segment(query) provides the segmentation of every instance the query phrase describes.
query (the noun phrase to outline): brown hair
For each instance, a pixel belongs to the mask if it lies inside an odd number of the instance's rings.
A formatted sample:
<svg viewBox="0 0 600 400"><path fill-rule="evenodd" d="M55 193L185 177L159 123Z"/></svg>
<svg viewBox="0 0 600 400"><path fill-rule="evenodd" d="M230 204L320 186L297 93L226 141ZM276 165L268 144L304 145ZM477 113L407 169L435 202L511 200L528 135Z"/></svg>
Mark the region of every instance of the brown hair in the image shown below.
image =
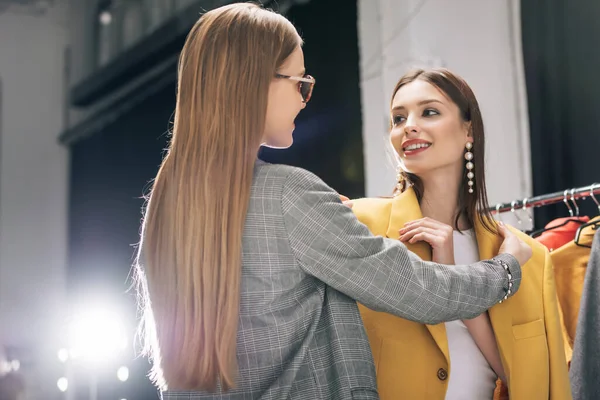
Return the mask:
<svg viewBox="0 0 600 400"><path fill-rule="evenodd" d="M143 314L142 323L145 352L153 361L151 380L163 389L214 391L219 387L226 391L235 386L238 368L236 343L238 326L241 271L242 237L256 158L264 132L269 88L276 71L302 42L293 25L282 16L253 4L237 3L212 10L202 16L188 35L179 59L177 99L171 143L156 177L146 207L135 269L138 292Z"/></svg>
<svg viewBox="0 0 600 400"><path fill-rule="evenodd" d="M464 122L471 122L471 130L473 138L473 158L475 179L474 194L468 193L467 176L467 168L463 169L463 175L458 195L459 208L454 223L457 230L459 218L464 215L470 226L474 226L475 218L479 219L484 228L495 234L497 229L492 216L488 209L487 191L485 182L484 159L485 140L483 119L477 100L472 90L464 79L444 68L436 68L427 70L417 69L407 73L397 83L392 94L392 100L399 89L405 85L419 79L431 84L440 90L454 102L459 109L460 115ZM424 190L423 184L420 178L414 174L402 171L401 178L411 183L420 204ZM402 190L408 186L404 184ZM389 129L393 127L392 121Z"/></svg>

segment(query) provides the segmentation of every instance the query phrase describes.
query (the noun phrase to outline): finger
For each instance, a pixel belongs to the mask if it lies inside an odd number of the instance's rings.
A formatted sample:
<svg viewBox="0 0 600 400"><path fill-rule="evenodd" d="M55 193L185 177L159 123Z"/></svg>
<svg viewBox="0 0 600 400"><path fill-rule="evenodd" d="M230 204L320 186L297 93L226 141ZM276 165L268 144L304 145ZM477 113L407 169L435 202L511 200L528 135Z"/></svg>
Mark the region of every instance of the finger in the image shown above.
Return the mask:
<svg viewBox="0 0 600 400"><path fill-rule="evenodd" d="M424 221L428 219L425 217L423 217L421 218L409 221L404 224L404 226L417 225L421 224Z"/></svg>
<svg viewBox="0 0 600 400"><path fill-rule="evenodd" d="M440 238L427 232L421 232L416 234L407 242L414 244L420 241L424 241L433 246L439 244L440 240Z"/></svg>
<svg viewBox="0 0 600 400"><path fill-rule="evenodd" d="M413 227L418 226L428 227L434 229L438 229L453 230L450 226L435 220L428 218L423 218L421 219L412 221L405 224L404 227L405 228Z"/></svg>
<svg viewBox="0 0 600 400"><path fill-rule="evenodd" d="M409 221L405 223L405 226L418 224L423 222L424 221L428 219L424 217L418 219Z"/></svg>
<svg viewBox="0 0 600 400"><path fill-rule="evenodd" d="M343 202L351 200L347 197L343 195L339 195L340 199Z"/></svg>
<svg viewBox="0 0 600 400"><path fill-rule="evenodd" d="M408 231L399 237L401 241L405 241L409 240L413 237L418 234L425 233L428 235L433 238L437 238L437 241L442 240L443 242L444 238L445 237L440 235L438 230L433 229L425 227L417 227Z"/></svg>
<svg viewBox="0 0 600 400"><path fill-rule="evenodd" d="M400 235L400 240L409 240L413 236L418 233L422 231L423 227L417 226L409 226L411 227L407 227L400 229L399 233Z"/></svg>
<svg viewBox="0 0 600 400"><path fill-rule="evenodd" d="M433 235L436 236L444 237L443 232L438 229L431 228L423 226L419 226L417 227L411 228L406 231L405 234L409 234L413 235L417 233L420 233L425 232Z"/></svg>
<svg viewBox="0 0 600 400"><path fill-rule="evenodd" d="M505 239L511 235L513 235L503 223L499 222L498 225L498 230L501 237Z"/></svg>
<svg viewBox="0 0 600 400"><path fill-rule="evenodd" d="M353 206L353 201L351 200L346 200L342 202L344 203L343 204L349 207L350 208L354 207Z"/></svg>
<svg viewBox="0 0 600 400"><path fill-rule="evenodd" d="M423 222L423 223L406 226L399 230L399 234L402 235L412 231L416 229L427 229L440 235L444 234L449 235L453 231L452 228L447 225L440 223L436 224L436 223L427 222Z"/></svg>

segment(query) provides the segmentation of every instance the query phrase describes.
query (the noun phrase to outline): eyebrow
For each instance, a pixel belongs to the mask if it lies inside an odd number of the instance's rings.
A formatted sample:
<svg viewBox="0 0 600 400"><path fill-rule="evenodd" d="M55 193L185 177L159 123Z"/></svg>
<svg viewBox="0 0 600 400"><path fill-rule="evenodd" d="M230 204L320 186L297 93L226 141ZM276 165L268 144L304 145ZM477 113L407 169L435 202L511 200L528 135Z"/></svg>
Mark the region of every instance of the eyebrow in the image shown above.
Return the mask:
<svg viewBox="0 0 600 400"><path fill-rule="evenodd" d="M440 100L432 99L426 99L428 100L423 100L417 103L419 106L432 103L438 103L443 104ZM402 105L394 107L393 106L392 110L397 110L404 109L406 108Z"/></svg>

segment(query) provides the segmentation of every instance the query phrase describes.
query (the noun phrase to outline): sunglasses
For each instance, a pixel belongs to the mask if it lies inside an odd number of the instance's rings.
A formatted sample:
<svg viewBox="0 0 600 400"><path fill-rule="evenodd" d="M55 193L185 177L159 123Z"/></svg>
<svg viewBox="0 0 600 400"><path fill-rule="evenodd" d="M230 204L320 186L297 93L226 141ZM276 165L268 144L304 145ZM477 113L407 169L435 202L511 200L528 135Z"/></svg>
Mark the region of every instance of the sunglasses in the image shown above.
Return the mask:
<svg viewBox="0 0 600 400"><path fill-rule="evenodd" d="M298 89L302 97L304 103L307 103L311 98L314 85L316 82L315 78L309 75L305 75L301 77L292 76L279 74L276 73L274 77L282 79L287 79L298 82Z"/></svg>

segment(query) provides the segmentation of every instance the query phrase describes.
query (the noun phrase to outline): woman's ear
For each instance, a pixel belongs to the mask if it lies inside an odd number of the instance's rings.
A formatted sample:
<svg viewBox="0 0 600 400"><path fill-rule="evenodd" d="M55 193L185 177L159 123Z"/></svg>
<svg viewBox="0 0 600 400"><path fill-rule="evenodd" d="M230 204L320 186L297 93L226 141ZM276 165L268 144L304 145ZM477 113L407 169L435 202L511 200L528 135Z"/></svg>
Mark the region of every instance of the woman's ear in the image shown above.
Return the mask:
<svg viewBox="0 0 600 400"><path fill-rule="evenodd" d="M468 141L473 142L473 137L471 121L467 121L469 122L465 122L464 125L465 130Z"/></svg>

